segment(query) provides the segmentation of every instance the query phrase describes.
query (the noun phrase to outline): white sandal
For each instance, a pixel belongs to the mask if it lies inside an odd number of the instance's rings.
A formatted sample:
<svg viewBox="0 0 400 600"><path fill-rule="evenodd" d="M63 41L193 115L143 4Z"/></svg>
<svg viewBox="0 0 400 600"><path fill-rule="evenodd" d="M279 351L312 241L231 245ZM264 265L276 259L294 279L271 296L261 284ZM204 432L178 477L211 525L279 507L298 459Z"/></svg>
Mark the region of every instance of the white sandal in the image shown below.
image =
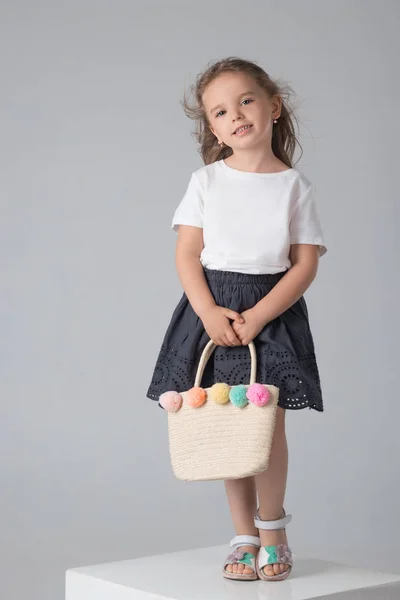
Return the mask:
<svg viewBox="0 0 400 600"><path fill-rule="evenodd" d="M266 546L261 548L257 558L257 573L259 578L265 581L281 581L287 578L292 570L293 562L293 555L288 545L284 544L280 544L276 546ZM281 519L273 521L264 521L260 519L258 510L254 523L257 528L263 530L276 530L285 529L287 524L292 520L292 515L286 515L284 510ZM264 573L263 568L268 565L272 565L273 564L285 564L289 567L287 570L280 574L272 576L268 576Z"/></svg>
<svg viewBox="0 0 400 600"><path fill-rule="evenodd" d="M227 558L223 567L223 576L228 579L249 581L253 581L258 579L255 555L249 552L242 552L238 549L243 546L253 546L257 548L261 546L260 538L256 536L238 535L231 540L230 547L234 550ZM226 571L226 566L235 564L243 564L253 569L253 573L235 573Z"/></svg>

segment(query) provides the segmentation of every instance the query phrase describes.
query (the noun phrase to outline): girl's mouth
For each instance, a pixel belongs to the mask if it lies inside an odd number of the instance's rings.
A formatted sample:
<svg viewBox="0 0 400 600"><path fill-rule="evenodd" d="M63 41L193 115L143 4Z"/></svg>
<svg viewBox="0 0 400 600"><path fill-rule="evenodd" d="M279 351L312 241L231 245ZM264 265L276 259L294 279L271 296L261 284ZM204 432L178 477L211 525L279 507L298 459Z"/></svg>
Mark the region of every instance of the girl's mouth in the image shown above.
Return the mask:
<svg viewBox="0 0 400 600"><path fill-rule="evenodd" d="M246 125L237 129L234 133L234 135L236 135L241 136L245 134L251 129L252 125Z"/></svg>

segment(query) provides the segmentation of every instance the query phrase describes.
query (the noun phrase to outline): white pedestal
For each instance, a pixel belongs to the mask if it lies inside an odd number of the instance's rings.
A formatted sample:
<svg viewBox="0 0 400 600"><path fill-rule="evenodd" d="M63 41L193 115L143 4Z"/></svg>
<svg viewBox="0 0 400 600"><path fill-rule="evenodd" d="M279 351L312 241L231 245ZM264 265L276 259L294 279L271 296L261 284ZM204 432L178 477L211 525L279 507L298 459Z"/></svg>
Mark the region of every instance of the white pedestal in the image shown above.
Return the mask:
<svg viewBox="0 0 400 600"><path fill-rule="evenodd" d="M227 546L223 545L111 563L107 563L68 570L66 574L66 600L263 600L304 600L361 588L368 588L394 582L400 581L400 575L385 574L314 559L295 558L295 565L289 578L283 582L237 582L224 579L221 573L222 564L227 552Z"/></svg>

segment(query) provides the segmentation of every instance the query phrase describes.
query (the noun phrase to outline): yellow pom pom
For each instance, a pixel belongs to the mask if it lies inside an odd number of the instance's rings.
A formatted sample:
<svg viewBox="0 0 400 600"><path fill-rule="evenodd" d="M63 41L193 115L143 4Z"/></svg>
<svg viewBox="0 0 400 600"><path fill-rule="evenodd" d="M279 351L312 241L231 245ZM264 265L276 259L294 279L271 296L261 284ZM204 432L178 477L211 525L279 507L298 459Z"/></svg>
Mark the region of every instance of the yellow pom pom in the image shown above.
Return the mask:
<svg viewBox="0 0 400 600"><path fill-rule="evenodd" d="M230 386L225 383L216 383L211 387L210 392L210 396L214 402L221 405L225 404L229 402L229 398Z"/></svg>

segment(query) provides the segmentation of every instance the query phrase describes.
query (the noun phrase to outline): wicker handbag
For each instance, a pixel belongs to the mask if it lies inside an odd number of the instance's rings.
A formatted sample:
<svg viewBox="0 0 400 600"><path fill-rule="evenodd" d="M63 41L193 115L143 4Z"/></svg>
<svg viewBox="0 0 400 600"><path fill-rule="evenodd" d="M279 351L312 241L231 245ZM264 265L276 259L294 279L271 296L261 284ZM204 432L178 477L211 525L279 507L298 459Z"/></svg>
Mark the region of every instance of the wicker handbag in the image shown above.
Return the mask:
<svg viewBox="0 0 400 600"><path fill-rule="evenodd" d="M166 392L160 396L160 403L168 412L169 447L173 472L178 479L188 481L237 479L251 476L267 469L275 425L279 390L276 386L256 383L257 363L255 346L252 341L249 345L251 361L251 372L249 385L230 386L225 383L216 383L211 388L202 389L200 385L207 362L215 348L215 344L210 340L204 349L200 359L193 388L185 392Z"/></svg>

